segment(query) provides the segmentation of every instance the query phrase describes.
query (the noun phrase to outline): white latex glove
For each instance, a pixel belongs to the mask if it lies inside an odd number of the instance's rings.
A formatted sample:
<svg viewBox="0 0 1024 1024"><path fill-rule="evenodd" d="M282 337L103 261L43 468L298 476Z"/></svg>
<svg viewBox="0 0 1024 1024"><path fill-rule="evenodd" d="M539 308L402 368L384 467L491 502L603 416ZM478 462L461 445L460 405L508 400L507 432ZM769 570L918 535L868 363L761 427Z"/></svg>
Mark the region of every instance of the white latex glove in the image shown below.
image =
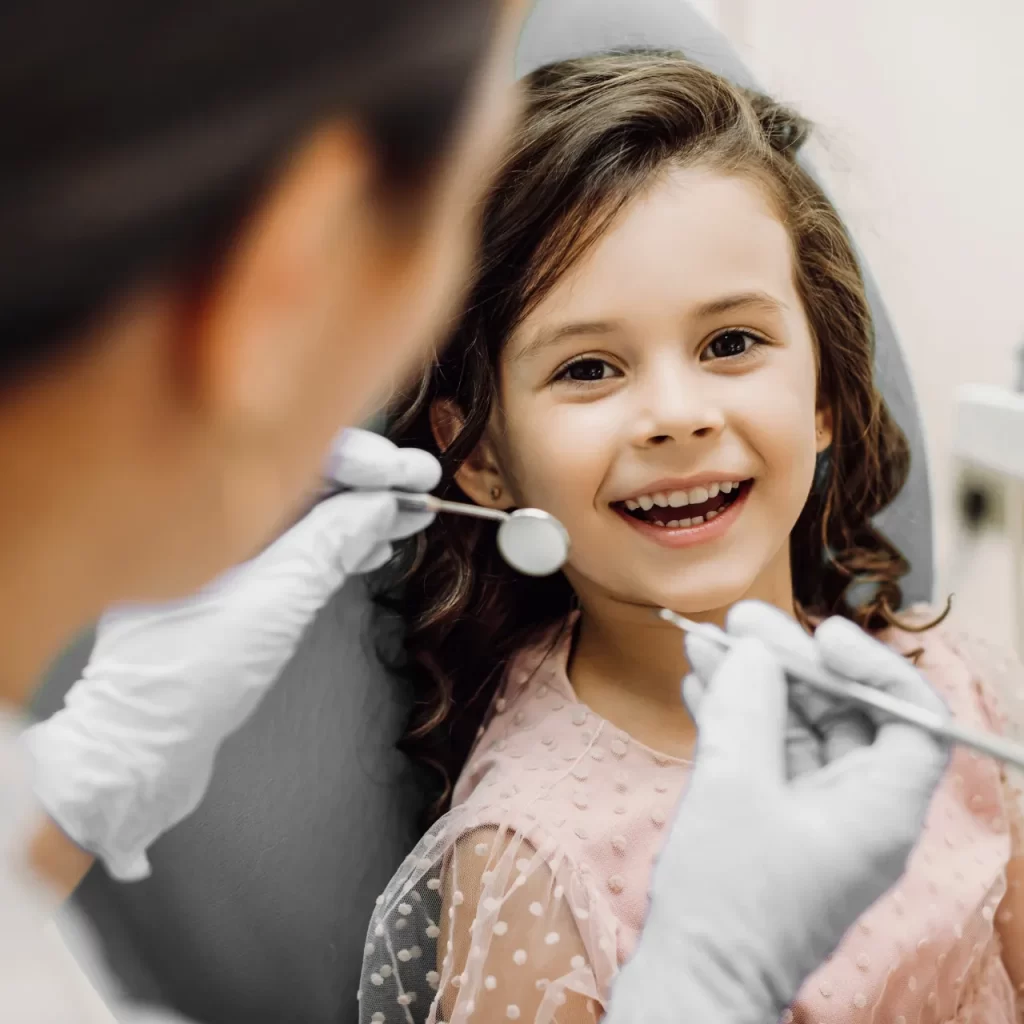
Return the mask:
<svg viewBox="0 0 1024 1024"><path fill-rule="evenodd" d="M855 704L839 704L829 696L790 680L786 738L787 775L791 779L821 768L848 752L873 741L876 726L865 710ZM829 626L821 638L812 638L796 621L773 606L748 600L731 609L727 622L729 632L734 636L755 638L774 648L786 648L806 660L820 664L828 664L814 639L828 641L833 626ZM725 657L725 650L698 638L687 637L687 652L694 670L683 681L684 701L696 721L706 688L705 680L710 680ZM838 618L839 629L850 629L850 623ZM880 680L868 680L874 685L885 686ZM856 629L857 637L864 635Z"/></svg>
<svg viewBox="0 0 1024 1024"><path fill-rule="evenodd" d="M391 542L424 529L432 515L400 512L390 488L429 492L440 481L439 463L424 451L398 449L385 438L351 429L340 438L328 462L328 472L340 485L378 490L354 490L325 500L251 562L230 571L193 598L160 606L133 606L110 611L100 622L95 646L83 676L68 692L63 710L26 731L24 739L36 767L36 793L43 807L72 840L101 859L115 878L134 881L150 873L146 850L155 839L194 810L206 791L219 745L248 718L293 655L309 623L349 575L379 567L391 556Z"/></svg>
<svg viewBox="0 0 1024 1024"><path fill-rule="evenodd" d="M946 715L945 705L913 666L844 619L830 619L819 627L813 640L768 606L744 602L729 615L728 632L745 637L728 656L695 635L687 638L687 652L704 685L687 682L688 705L697 705L698 745L692 778L654 876L651 907L639 948L616 984L606 1023L699 1021L720 1024L769 1024L794 1000L804 980L823 963L858 917L899 880L921 831L932 795L948 763L948 748L917 728L840 708L787 684L774 658L758 637L790 645L839 673ZM803 721L821 728L820 738L809 728L789 730L801 753L787 756L787 701ZM802 774L790 776L789 764Z"/></svg>

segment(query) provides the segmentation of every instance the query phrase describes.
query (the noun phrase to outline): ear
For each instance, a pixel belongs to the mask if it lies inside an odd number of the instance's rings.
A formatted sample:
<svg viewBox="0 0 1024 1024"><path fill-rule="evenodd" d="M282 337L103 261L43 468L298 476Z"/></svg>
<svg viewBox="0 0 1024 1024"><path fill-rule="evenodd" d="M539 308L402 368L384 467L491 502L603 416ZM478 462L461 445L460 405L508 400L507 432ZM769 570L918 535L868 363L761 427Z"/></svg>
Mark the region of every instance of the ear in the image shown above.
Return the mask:
<svg viewBox="0 0 1024 1024"><path fill-rule="evenodd" d="M832 444L833 436L833 416L831 406L824 406L817 410L815 418L815 432L816 450L819 454L824 451Z"/></svg>
<svg viewBox="0 0 1024 1024"><path fill-rule="evenodd" d="M508 483L501 469L489 432L487 432L475 449L456 471L455 480L466 495L475 503L484 507L503 509L511 508L514 503ZM437 400L431 406L430 421L435 440L442 452L447 450L457 437L464 424L464 417L454 403L447 400Z"/></svg>
<svg viewBox="0 0 1024 1024"><path fill-rule="evenodd" d="M301 421L326 402L336 421L344 384L334 377L330 396L327 381L337 370L326 354L336 347L337 310L361 284L350 279L344 253L349 237L361 233L367 191L372 169L367 148L358 135L340 124L311 138L296 154L242 228L234 246L203 295L196 324L194 350L201 401L230 428L272 432L295 417Z"/></svg>

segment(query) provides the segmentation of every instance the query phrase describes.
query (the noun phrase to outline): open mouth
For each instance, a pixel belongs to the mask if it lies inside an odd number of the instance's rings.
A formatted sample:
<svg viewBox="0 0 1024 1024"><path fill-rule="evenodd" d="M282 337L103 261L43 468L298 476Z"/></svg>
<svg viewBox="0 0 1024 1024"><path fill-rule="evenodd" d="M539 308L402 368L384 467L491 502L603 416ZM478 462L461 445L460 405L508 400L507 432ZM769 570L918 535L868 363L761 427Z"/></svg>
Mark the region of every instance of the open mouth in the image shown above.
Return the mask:
<svg viewBox="0 0 1024 1024"><path fill-rule="evenodd" d="M684 528L702 525L713 520L748 492L753 483L752 478L741 481L726 481L670 492L658 492L612 503L612 507L626 516L654 526L668 528Z"/></svg>

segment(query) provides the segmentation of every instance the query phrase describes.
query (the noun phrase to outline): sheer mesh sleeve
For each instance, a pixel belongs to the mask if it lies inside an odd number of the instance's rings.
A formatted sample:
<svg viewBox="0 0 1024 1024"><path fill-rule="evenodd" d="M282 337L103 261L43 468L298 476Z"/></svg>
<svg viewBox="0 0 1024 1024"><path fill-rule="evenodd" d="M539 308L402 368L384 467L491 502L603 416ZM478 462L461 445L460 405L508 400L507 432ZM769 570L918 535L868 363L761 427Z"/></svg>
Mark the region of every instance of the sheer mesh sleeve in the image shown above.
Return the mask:
<svg viewBox="0 0 1024 1024"><path fill-rule="evenodd" d="M964 661L971 673L978 697L988 716L993 730L1020 744L1024 744L1024 667L1013 653L962 631L948 628L945 638ZM1024 857L1024 773L1011 766L1001 765L1013 858Z"/></svg>
<svg viewBox="0 0 1024 1024"><path fill-rule="evenodd" d="M1013 766L1000 765L1012 852L1006 870L1007 890L996 917L1002 950L1002 959L1016 993L1017 1022L1024 1024L1024 774ZM1024 667L1013 653L966 634L958 632L947 638L969 668L974 684L994 730L1018 743L1024 743Z"/></svg>
<svg viewBox="0 0 1024 1024"><path fill-rule="evenodd" d="M586 879L549 838L506 824L473 824L454 811L427 834L380 898L369 927L360 990L360 1019L363 1024L518 1021L540 1024L595 1024L603 1016L605 995L617 966L614 921L599 905Z"/></svg>

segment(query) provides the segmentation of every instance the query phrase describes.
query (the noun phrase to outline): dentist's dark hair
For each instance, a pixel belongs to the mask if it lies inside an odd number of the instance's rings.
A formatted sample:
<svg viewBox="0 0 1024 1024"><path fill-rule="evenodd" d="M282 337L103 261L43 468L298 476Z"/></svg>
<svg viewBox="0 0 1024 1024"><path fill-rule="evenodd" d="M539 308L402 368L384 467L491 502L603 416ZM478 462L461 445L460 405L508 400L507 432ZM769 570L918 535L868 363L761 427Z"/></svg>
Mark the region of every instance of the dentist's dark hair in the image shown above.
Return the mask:
<svg viewBox="0 0 1024 1024"><path fill-rule="evenodd" d="M820 401L832 409L834 442L790 539L795 597L807 617L845 616L872 632L896 623L907 560L873 524L873 517L896 497L908 477L909 443L887 409L873 378L873 325L855 252L835 208L795 158L811 127L806 120L762 95L747 92L678 54L642 52L588 57L547 66L528 79L525 119L486 206L483 245L472 290L451 342L392 411L389 434L398 444L419 446L440 455L444 471L443 497L466 501L453 476L478 445L498 402L501 349L525 316L603 235L623 208L668 165L705 167L756 182L774 206L792 241L795 279L816 344ZM405 744L409 752L439 769L443 783L441 810L512 656L567 620L574 594L563 576L534 580L514 574L498 557L491 529L460 517L441 517L425 535L410 543L398 604L408 626L407 645L418 704ZM461 432L442 453L431 429L431 408L449 402L463 417ZM867 597L853 600L853 586Z"/></svg>
<svg viewBox="0 0 1024 1024"><path fill-rule="evenodd" d="M299 143L321 123L341 118L365 136L374 154L381 202L402 201L401 214L415 224L420 191L430 185L493 34L500 0L26 0L6 0L0 9L0 385L9 386L24 370L47 363L75 346L88 319L150 274L201 272L228 243L241 220Z"/></svg>

